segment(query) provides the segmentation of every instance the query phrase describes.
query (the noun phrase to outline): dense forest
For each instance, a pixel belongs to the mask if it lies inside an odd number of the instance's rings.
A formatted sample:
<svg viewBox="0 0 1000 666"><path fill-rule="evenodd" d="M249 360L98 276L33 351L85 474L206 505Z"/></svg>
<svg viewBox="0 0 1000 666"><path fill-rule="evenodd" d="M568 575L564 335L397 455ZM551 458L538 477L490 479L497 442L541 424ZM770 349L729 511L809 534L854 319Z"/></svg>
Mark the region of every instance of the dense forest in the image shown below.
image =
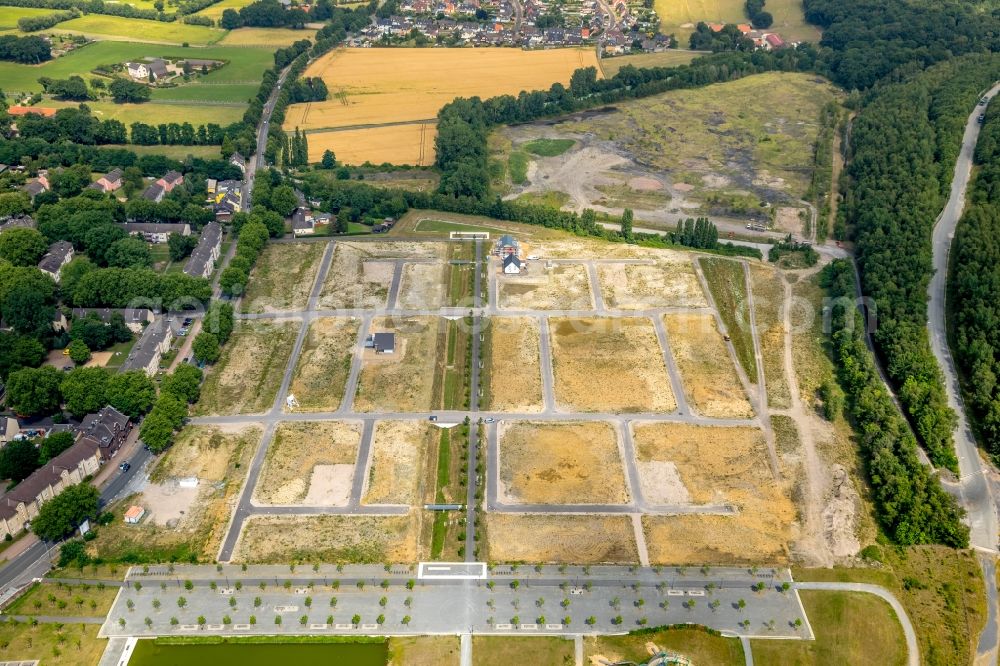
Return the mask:
<svg viewBox="0 0 1000 666"><path fill-rule="evenodd" d="M961 521L963 513L952 496L946 493L928 468L919 461L916 443L907 424L899 414L879 376L864 339L862 316L853 305L855 294L853 270L848 261L838 260L827 266L822 275L824 284L834 301L841 299L850 305L836 308L832 314L832 344L840 381L848 397L848 408L857 426L859 448L871 486L877 517L883 530L898 544L941 543L955 547L968 547L969 529Z"/></svg>
<svg viewBox="0 0 1000 666"><path fill-rule="evenodd" d="M970 416L982 444L994 456L1000 454L1000 304L997 297L1000 292L1000 107L995 102L988 107L985 124L979 138L975 155L977 171L964 216L960 221L953 241L947 300L953 324L953 345L956 360L963 378L963 387Z"/></svg>
<svg viewBox="0 0 1000 666"><path fill-rule="evenodd" d="M966 118L976 102L977 94L994 79L1000 65L999 56L970 55L942 63L901 81L878 86L871 93L853 125L852 138L853 153L848 170L849 181L845 201L840 210L856 242L856 252L864 293L873 299L879 317L874 337L917 435L936 465L958 468L951 441L955 415L947 405L941 373L930 349L926 328L928 284L932 273L932 229L946 200Z"/></svg>

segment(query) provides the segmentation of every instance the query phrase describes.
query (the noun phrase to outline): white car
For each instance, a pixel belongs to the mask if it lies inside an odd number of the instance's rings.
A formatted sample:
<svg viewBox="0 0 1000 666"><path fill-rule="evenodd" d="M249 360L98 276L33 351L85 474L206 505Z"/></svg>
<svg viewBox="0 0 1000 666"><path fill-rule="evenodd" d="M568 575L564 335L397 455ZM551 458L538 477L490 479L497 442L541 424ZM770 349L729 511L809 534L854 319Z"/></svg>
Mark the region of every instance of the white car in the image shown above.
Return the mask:
<svg viewBox="0 0 1000 666"><path fill-rule="evenodd" d="M530 255L526 258L529 260L538 260L541 258L537 255Z"/></svg>

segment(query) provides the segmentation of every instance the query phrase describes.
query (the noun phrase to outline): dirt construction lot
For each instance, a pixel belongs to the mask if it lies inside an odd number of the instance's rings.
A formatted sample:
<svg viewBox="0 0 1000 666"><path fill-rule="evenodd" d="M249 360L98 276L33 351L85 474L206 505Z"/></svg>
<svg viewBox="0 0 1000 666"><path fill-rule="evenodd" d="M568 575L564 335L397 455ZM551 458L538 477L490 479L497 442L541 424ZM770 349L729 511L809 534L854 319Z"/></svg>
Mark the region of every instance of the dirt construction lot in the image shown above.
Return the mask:
<svg viewBox="0 0 1000 666"><path fill-rule="evenodd" d="M543 404L539 342L539 325L536 319L524 317L494 317L489 319L489 404L484 408L497 411L537 412L542 410Z"/></svg>
<svg viewBox="0 0 1000 666"><path fill-rule="evenodd" d="M203 385L201 397L194 409L196 415L219 415L264 412L272 405L279 387L300 325L299 321L238 321L231 340L224 348L220 359L212 368Z"/></svg>
<svg viewBox="0 0 1000 666"><path fill-rule="evenodd" d="M437 439L438 429L424 421L410 421L392 422L385 421L377 423L372 446L370 469L367 486L363 498L364 504L414 504L423 494L424 466Z"/></svg>
<svg viewBox="0 0 1000 666"><path fill-rule="evenodd" d="M635 310L666 307L705 307L707 303L689 257L679 253L671 253L653 265L617 264L599 264L598 271L601 288L606 305L610 308L625 310Z"/></svg>
<svg viewBox="0 0 1000 666"><path fill-rule="evenodd" d="M352 353L356 344L360 322L354 318L330 318L318 318L311 322L290 386L290 393L295 396L298 403L297 411L335 411L341 403L349 373Z"/></svg>
<svg viewBox="0 0 1000 666"><path fill-rule="evenodd" d="M445 244L431 243L382 242L358 243L344 241L337 243L328 273L318 300L318 307L325 309L368 309L385 307L395 265L385 259L406 258L444 258Z"/></svg>
<svg viewBox="0 0 1000 666"><path fill-rule="evenodd" d="M750 268L751 286L754 296L755 314L761 348L769 405L776 408L788 408L792 404L784 366L785 332L783 319L784 295L784 283L778 271L772 268L753 266Z"/></svg>
<svg viewBox="0 0 1000 666"><path fill-rule="evenodd" d="M360 424L332 421L316 422L287 422L279 424L267 453L264 467L253 494L254 501L263 504L294 504L339 506L346 505L349 498L360 436Z"/></svg>
<svg viewBox="0 0 1000 666"><path fill-rule="evenodd" d="M611 424L600 422L560 423L527 423L501 424L499 453L500 463L499 473L501 494L507 502L567 504L601 504L624 503L629 500L620 453L617 434Z"/></svg>
<svg viewBox="0 0 1000 666"><path fill-rule="evenodd" d="M508 513L486 513L489 562L573 563L585 564L608 563L634 564L638 562L638 553L630 518L626 516L515 514Z"/></svg>
<svg viewBox="0 0 1000 666"><path fill-rule="evenodd" d="M139 525L126 525L120 519L102 528L97 539L89 544L91 554L103 557L118 558L134 552L193 553L202 558L212 558L216 555L230 515L231 503L241 487L250 460L260 439L261 427L257 424L244 424L233 426L188 426L178 435L176 441L152 471L150 480L135 499L124 504L138 504L146 508L148 514ZM180 487L180 479L197 478L196 487Z"/></svg>
<svg viewBox="0 0 1000 666"><path fill-rule="evenodd" d="M324 243L300 243L278 244L267 244L251 273L246 292L241 301L241 308L245 312L295 311L305 309L325 247Z"/></svg>
<svg viewBox="0 0 1000 666"><path fill-rule="evenodd" d="M670 347L680 371L688 400L700 414L710 417L725 418L751 417L753 412L723 339L716 326L715 317L707 314L670 314L663 317L668 334Z"/></svg>
<svg viewBox="0 0 1000 666"><path fill-rule="evenodd" d="M582 265L560 265L545 269L543 262L529 262L529 273L511 277L502 274L498 277L500 307L511 309L536 309L547 310L570 309L589 309L593 307L593 300L586 268ZM497 269L498 264L494 262L490 270Z"/></svg>
<svg viewBox="0 0 1000 666"><path fill-rule="evenodd" d="M676 408L676 402L671 389L658 340L652 323L648 318L551 318L550 323L556 398L562 408L579 411L650 412L670 412Z"/></svg>
<svg viewBox="0 0 1000 666"><path fill-rule="evenodd" d="M437 309L447 305L446 285L450 271L447 263L443 262L433 263L406 263L403 267L398 302L398 307L411 310L420 309Z"/></svg>
<svg viewBox="0 0 1000 666"><path fill-rule="evenodd" d="M648 423L635 425L634 436L641 475L648 476L641 482L644 488L652 485L649 475L659 470L649 463L673 463L675 483L679 483L690 501L695 504L730 504L739 510L736 515L645 516L643 520L651 561L666 564L696 563L781 562L787 559L792 524L796 519L796 510L784 486L774 479L769 466L763 432L749 427L715 427L684 424Z"/></svg>
<svg viewBox="0 0 1000 666"><path fill-rule="evenodd" d="M240 562L277 563L302 562L411 562L419 559L418 536L420 532L420 511L413 511L406 516L358 516L336 515L294 516L252 516L246 522L233 561Z"/></svg>
<svg viewBox="0 0 1000 666"><path fill-rule="evenodd" d="M380 318L373 321L371 332L395 332L395 352L391 354L377 354L371 349L364 350L363 362L354 407L357 411L367 412L390 411L420 411L432 408L439 318L435 317L409 317L405 318Z"/></svg>

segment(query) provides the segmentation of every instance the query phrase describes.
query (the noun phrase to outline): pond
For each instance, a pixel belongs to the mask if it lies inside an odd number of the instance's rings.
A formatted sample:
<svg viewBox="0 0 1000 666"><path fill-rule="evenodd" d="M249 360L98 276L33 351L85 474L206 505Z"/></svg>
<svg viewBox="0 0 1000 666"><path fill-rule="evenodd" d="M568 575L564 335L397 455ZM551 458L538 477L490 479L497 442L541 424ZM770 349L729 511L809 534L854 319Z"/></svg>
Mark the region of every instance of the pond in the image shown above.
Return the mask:
<svg viewBox="0 0 1000 666"><path fill-rule="evenodd" d="M195 666L206 664L213 666L274 666L278 664L341 664L353 666L385 666L388 656L388 642L368 643L251 643L171 644L159 644L154 640L139 640L129 662L129 666Z"/></svg>

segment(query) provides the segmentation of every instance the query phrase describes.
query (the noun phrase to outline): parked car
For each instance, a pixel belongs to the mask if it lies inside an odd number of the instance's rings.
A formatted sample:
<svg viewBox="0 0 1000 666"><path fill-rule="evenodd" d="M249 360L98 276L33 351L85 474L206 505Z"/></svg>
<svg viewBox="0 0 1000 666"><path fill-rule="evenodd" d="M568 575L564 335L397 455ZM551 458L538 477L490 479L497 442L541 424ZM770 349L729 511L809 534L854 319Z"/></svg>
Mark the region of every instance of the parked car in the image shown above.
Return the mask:
<svg viewBox="0 0 1000 666"><path fill-rule="evenodd" d="M985 118L985 116L984 114L980 114L977 119L979 123L983 123Z"/></svg>
<svg viewBox="0 0 1000 666"><path fill-rule="evenodd" d="M130 463L126 461L127 462L123 462L119 465L119 469L123 472L127 472L130 468L131 467Z"/></svg>
<svg viewBox="0 0 1000 666"><path fill-rule="evenodd" d="M430 415L429 417L429 421L434 422L436 422L438 419L436 415Z"/></svg>

